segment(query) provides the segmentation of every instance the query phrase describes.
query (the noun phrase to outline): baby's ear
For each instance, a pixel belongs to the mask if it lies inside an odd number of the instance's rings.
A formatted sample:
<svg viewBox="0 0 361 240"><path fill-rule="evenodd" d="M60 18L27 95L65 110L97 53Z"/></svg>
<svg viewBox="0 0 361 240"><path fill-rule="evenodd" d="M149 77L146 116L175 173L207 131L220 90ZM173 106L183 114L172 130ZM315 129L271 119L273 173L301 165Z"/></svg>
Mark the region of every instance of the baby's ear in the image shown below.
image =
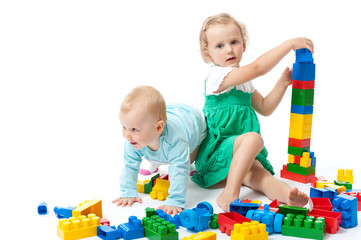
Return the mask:
<svg viewBox="0 0 361 240"><path fill-rule="evenodd" d="M246 44L247 43L243 42L243 52L245 52L246 48Z"/></svg>
<svg viewBox="0 0 361 240"><path fill-rule="evenodd" d="M164 130L165 124L163 120L160 120L157 124L157 133L162 134L163 130Z"/></svg>

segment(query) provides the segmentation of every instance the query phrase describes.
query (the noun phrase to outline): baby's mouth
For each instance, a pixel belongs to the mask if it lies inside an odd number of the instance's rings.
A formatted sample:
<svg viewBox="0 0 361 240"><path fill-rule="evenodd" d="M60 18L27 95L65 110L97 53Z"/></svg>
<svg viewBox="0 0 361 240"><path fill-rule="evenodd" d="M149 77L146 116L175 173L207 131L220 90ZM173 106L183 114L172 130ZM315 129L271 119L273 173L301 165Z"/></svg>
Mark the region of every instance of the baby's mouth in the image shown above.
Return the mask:
<svg viewBox="0 0 361 240"><path fill-rule="evenodd" d="M228 58L227 61L228 63L228 61L232 61L236 59L236 57L230 57L232 58Z"/></svg>

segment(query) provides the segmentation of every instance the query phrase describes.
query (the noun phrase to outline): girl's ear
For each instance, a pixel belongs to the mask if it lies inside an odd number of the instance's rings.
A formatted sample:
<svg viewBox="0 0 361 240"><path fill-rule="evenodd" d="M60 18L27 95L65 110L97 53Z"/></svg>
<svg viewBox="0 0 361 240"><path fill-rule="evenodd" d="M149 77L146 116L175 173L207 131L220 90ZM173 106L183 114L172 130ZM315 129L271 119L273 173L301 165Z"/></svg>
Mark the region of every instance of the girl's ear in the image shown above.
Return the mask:
<svg viewBox="0 0 361 240"><path fill-rule="evenodd" d="M243 42L243 52L245 52L246 48L246 44L247 43Z"/></svg>
<svg viewBox="0 0 361 240"><path fill-rule="evenodd" d="M157 124L157 125L156 129L157 133L161 135L164 129L165 125L165 124L163 120L160 120Z"/></svg>

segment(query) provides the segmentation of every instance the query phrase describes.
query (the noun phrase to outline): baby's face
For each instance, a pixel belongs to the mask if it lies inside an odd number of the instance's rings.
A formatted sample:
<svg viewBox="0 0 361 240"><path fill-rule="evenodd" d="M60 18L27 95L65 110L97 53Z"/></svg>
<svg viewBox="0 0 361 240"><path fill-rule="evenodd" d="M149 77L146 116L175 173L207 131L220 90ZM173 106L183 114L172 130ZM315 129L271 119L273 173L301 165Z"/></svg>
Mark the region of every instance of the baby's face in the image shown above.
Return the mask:
<svg viewBox="0 0 361 240"><path fill-rule="evenodd" d="M124 114L120 114L120 121L123 127L123 137L130 142L133 147L138 150L143 148L147 146L152 147L159 139L159 133L157 133L157 124L158 122L155 117L148 113L148 112L141 109L134 109Z"/></svg>
<svg viewBox="0 0 361 240"><path fill-rule="evenodd" d="M208 43L208 55L213 63L220 66L225 67L229 66L232 67L238 67L243 55L245 48L245 43L243 42L241 33L238 27L233 23L226 24L218 24L210 26L207 30L206 35Z"/></svg>

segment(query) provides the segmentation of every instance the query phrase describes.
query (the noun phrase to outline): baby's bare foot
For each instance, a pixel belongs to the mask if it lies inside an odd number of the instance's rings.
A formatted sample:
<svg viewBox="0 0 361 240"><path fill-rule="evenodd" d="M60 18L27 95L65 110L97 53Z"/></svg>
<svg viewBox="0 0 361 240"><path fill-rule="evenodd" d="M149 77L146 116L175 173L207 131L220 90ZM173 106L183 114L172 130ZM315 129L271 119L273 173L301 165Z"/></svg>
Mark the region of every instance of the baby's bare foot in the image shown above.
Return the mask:
<svg viewBox="0 0 361 240"><path fill-rule="evenodd" d="M224 191L217 197L216 202L220 208L221 207L225 212L229 212L229 207L231 202L232 202L238 198L238 196L232 194L228 194Z"/></svg>
<svg viewBox="0 0 361 240"><path fill-rule="evenodd" d="M300 191L295 187L296 188L291 189L288 196L287 204L291 206L303 207L304 206L308 203L309 197L304 193Z"/></svg>

